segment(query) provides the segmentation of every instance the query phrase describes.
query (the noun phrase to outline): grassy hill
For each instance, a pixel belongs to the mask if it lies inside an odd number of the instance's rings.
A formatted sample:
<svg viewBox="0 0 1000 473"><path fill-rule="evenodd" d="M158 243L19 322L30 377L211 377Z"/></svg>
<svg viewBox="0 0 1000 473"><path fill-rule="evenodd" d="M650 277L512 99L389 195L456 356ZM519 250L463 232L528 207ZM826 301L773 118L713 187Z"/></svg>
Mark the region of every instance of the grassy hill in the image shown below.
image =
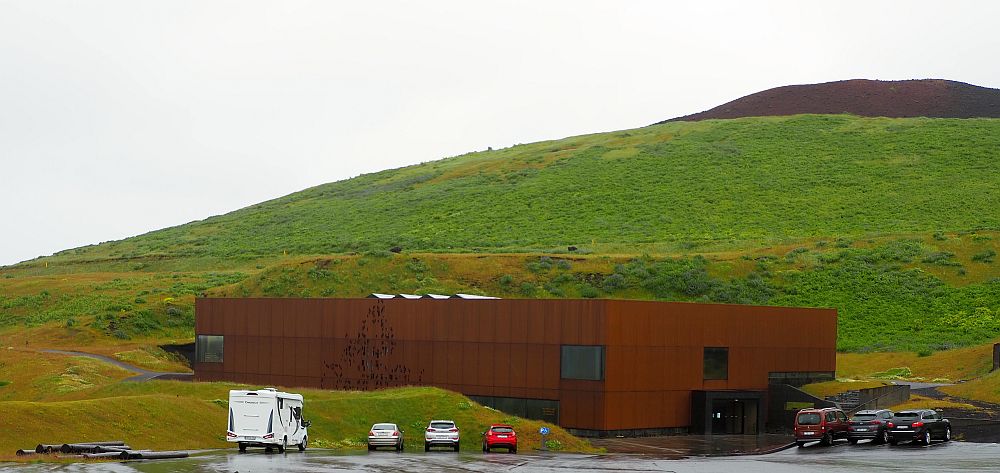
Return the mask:
<svg viewBox="0 0 1000 473"><path fill-rule="evenodd" d="M1000 228L1000 193L996 192L1000 143L1000 119L890 119L805 115L696 122L677 122L624 131L567 138L465 155L323 185L224 215L119 241L61 252L57 256L19 266L78 261L153 261L164 258L184 258L187 268L225 258L250 259L291 254L323 254L386 250L397 245L409 251L456 252L564 251L571 245L593 253L669 252L697 248L748 248L805 238L854 238L862 235Z"/></svg>
<svg viewBox="0 0 1000 473"><path fill-rule="evenodd" d="M371 292L478 292L510 297L604 297L832 307L840 309L840 350L855 352L886 351L929 352L990 341L1000 334L1000 270L995 262L1000 226L1000 119L863 118L844 115L807 115L670 123L633 130L583 136L471 154L322 185L238 211L120 241L85 247L0 269L0 342L16 345L32 338L51 345L96 348L114 354L126 343L132 352L157 341L191 338L194 298L197 294L329 297L359 297ZM386 250L399 245L404 254L394 256Z"/></svg>

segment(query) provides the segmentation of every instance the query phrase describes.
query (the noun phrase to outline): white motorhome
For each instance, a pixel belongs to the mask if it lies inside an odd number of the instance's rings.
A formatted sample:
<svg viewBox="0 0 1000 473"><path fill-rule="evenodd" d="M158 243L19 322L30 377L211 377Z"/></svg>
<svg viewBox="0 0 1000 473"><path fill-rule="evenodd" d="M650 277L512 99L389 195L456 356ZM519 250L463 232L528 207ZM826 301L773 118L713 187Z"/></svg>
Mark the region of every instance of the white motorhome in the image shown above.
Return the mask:
<svg viewBox="0 0 1000 473"><path fill-rule="evenodd" d="M311 423L302 418L303 398L300 394L288 393L277 391L273 388L257 390L231 390L229 394L229 411L227 441L237 443L241 452L246 451L247 447L264 447L268 452L274 448L283 453L288 446L295 445L301 451L305 450L308 440L307 428Z"/></svg>

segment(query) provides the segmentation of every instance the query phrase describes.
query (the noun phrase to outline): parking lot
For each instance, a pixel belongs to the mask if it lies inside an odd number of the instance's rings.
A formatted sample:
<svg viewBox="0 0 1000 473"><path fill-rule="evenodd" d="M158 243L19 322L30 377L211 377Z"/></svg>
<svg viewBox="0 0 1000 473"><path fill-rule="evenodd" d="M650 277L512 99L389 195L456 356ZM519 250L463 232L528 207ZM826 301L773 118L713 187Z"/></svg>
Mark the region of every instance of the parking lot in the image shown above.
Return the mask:
<svg viewBox="0 0 1000 473"><path fill-rule="evenodd" d="M346 453L328 450L310 449L306 453L268 454L257 452L239 454L235 450L202 452L187 459L145 463L57 464L0 465L1 471L34 472L70 471L75 472L217 472L235 473L294 471L316 472L365 471L494 471L505 470L551 472L588 471L656 471L704 473L709 472L745 472L763 471L769 473L804 472L906 471L911 472L978 471L996 471L1000 460L1000 445L959 442L936 443L928 447L907 444L893 447L863 443L853 447L839 441L832 447L809 446L801 449L794 448L767 455L728 457L698 457L678 459L652 454L623 454L589 455L548 453L494 454L485 455L479 452L396 453L391 451Z"/></svg>

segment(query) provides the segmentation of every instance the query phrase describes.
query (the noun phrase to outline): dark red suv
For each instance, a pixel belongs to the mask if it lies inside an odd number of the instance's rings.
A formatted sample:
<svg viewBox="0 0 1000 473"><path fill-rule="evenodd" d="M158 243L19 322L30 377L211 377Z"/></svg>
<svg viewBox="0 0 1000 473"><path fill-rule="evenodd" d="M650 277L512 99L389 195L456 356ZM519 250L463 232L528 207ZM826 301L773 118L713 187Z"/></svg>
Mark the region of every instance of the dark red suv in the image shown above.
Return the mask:
<svg viewBox="0 0 1000 473"><path fill-rule="evenodd" d="M823 445L831 445L835 439L847 439L850 425L845 413L840 408L821 408L819 409L803 409L797 413L794 426L794 434L798 447L803 447L807 442L818 441Z"/></svg>

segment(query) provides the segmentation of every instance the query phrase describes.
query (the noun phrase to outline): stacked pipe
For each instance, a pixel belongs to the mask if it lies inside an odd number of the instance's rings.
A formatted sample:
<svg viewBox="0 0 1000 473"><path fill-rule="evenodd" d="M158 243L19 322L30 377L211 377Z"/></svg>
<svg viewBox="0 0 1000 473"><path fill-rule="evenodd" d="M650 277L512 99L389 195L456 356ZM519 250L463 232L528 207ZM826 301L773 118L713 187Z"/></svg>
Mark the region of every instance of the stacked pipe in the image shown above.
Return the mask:
<svg viewBox="0 0 1000 473"><path fill-rule="evenodd" d="M134 450L123 441L101 441L99 442L67 443L61 444L39 444L33 449L20 449L15 452L17 456L58 453L75 455L84 458L105 458L109 459L116 458L123 460L187 458L189 453L180 451L167 451L159 452L148 450Z"/></svg>

